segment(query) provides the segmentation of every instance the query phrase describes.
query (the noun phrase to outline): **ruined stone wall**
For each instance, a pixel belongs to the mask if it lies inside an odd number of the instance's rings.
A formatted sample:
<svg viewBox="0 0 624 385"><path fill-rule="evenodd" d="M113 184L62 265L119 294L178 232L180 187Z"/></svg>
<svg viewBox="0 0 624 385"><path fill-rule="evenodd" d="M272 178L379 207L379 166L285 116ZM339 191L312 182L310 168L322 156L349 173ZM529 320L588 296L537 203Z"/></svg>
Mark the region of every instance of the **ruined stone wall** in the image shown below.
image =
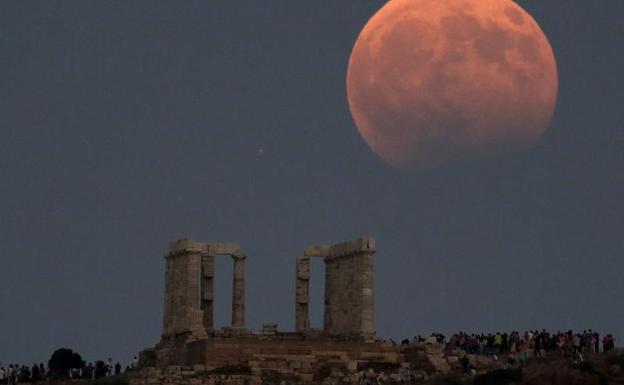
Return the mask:
<svg viewBox="0 0 624 385"><path fill-rule="evenodd" d="M350 254L345 256L331 257L326 258L326 297L325 332L331 335L357 335L367 337L374 335L373 315L374 307L373 299L372 258L373 253L362 252L355 254Z"/></svg>
<svg viewBox="0 0 624 385"><path fill-rule="evenodd" d="M305 332L310 328L309 313L309 298L310 294L309 290L310 270L310 257L305 256L297 258L296 263L296 299L295 307L296 305L295 327L297 332Z"/></svg>
<svg viewBox="0 0 624 385"><path fill-rule="evenodd" d="M245 315L244 290L244 264L245 256L241 255L240 248L237 244L223 243L200 243L187 239L170 242L169 252L166 256L164 310L162 340L170 340L181 335L187 335L191 340L206 338L213 329L214 325L214 258L218 255L231 255L234 260L233 295L233 312L232 317L233 327L244 328Z"/></svg>
<svg viewBox="0 0 624 385"><path fill-rule="evenodd" d="M202 255L201 278L201 288L202 292L201 297L201 308L203 312L203 325L207 332L214 328L214 256L206 254Z"/></svg>
<svg viewBox="0 0 624 385"><path fill-rule="evenodd" d="M371 367L379 367L385 370L400 368L402 361L402 357L397 345L382 342L370 343L354 341L338 341L326 338L308 339L294 334L290 335L268 337L255 335L241 336L234 338L213 338L188 344L188 353L186 362L171 363L168 367L146 368L132 375L131 385L153 385L157 384L176 385L186 384L209 385L217 385L228 379L235 385L241 385L240 380L249 384L279 384L282 378L288 383L310 384L319 383L332 372L342 378L352 377L357 380L356 373ZM247 372L242 377L240 372Z"/></svg>
<svg viewBox="0 0 624 385"><path fill-rule="evenodd" d="M175 366L159 369L155 368L145 368L128 376L128 383L131 385L261 385L260 381L256 382L252 382L249 375L241 375L237 374L231 375L209 373L199 368L194 368Z"/></svg>
<svg viewBox="0 0 624 385"><path fill-rule="evenodd" d="M166 255L165 290L163 336L173 336L185 333L201 333L203 329L203 313L200 307L200 285L199 281L200 265L202 250L200 245L187 240L171 243L170 252Z"/></svg>
<svg viewBox="0 0 624 385"><path fill-rule="evenodd" d="M368 339L374 336L374 303L373 258L375 251L375 240L371 238L362 238L331 246L325 245L316 245L308 247L305 253L306 257L324 257L325 265L325 295L324 334L332 336L356 337ZM307 320L308 282L305 278L305 270L310 268L304 262L298 260L297 283L297 328L298 332L304 325L304 321Z"/></svg>
<svg viewBox="0 0 624 385"><path fill-rule="evenodd" d="M340 366L351 372L358 371L358 364L372 362L382 362L392 365L399 365L401 360L398 349L390 344L337 341L329 339L290 339L289 337L264 339L251 336L246 338L224 339L212 339L194 343L199 349L189 348L196 351L195 362L191 361L187 364L203 363L206 368L215 368L234 365L249 365L254 373L259 373L264 370L276 371L284 375L297 375L305 382L312 382L315 373L329 366Z"/></svg>

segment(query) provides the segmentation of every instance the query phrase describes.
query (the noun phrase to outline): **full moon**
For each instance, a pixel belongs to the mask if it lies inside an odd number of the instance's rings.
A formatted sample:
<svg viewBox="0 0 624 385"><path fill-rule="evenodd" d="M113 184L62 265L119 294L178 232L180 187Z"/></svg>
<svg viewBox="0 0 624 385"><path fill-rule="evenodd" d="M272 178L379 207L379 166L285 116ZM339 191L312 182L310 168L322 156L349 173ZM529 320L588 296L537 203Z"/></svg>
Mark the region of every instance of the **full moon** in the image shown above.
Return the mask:
<svg viewBox="0 0 624 385"><path fill-rule="evenodd" d="M525 150L537 142L548 126L554 111L557 95L558 79L555 58L548 40L534 19L512 0L391 0L372 17L361 32L352 51L347 72L347 90L349 106L359 132L374 152L392 166L405 169L435 166L453 161L477 158Z"/></svg>

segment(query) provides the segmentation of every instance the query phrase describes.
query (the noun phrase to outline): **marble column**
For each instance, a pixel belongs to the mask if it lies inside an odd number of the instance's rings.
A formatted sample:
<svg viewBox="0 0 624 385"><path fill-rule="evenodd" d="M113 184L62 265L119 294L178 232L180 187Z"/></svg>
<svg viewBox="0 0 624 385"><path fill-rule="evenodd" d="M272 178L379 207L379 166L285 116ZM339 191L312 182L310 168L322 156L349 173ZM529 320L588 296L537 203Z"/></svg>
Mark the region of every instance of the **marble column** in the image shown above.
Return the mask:
<svg viewBox="0 0 624 385"><path fill-rule="evenodd" d="M203 313L203 325L207 332L211 332L214 327L214 256L206 254L202 255L201 266L201 306Z"/></svg>
<svg viewBox="0 0 624 385"><path fill-rule="evenodd" d="M296 311L295 318L296 331L301 333L307 331L309 328L309 290L310 268L310 257L298 257L296 261L296 302L295 307Z"/></svg>
<svg viewBox="0 0 624 385"><path fill-rule="evenodd" d="M334 324L335 320L334 313L336 308L335 305L335 280L337 279L335 271L335 260L330 257L324 257L325 271L325 279L324 312L324 333L329 335L334 334Z"/></svg>
<svg viewBox="0 0 624 385"><path fill-rule="evenodd" d="M165 285L164 306L163 327L162 336L168 336L173 334L173 303L174 293L172 292L174 287L173 278L173 264L172 257L168 254L165 258L166 262L165 273Z"/></svg>
<svg viewBox="0 0 624 385"><path fill-rule="evenodd" d="M241 329L245 327L245 267L244 263L247 256L239 255L232 255L234 262L233 274L232 307L232 328L241 328Z"/></svg>
<svg viewBox="0 0 624 385"><path fill-rule="evenodd" d="M186 275L185 279L186 283L185 304L186 316L186 322L185 329L191 332L194 338L203 338L205 334L205 330L203 324L203 313L201 309L201 260L202 258L200 252L192 251L184 255L186 267Z"/></svg>
<svg viewBox="0 0 624 385"><path fill-rule="evenodd" d="M375 335L374 322L374 293L373 270L373 258L374 252L364 252L359 257L360 261L359 282L359 288L361 293L360 306L360 333L365 338L369 338Z"/></svg>

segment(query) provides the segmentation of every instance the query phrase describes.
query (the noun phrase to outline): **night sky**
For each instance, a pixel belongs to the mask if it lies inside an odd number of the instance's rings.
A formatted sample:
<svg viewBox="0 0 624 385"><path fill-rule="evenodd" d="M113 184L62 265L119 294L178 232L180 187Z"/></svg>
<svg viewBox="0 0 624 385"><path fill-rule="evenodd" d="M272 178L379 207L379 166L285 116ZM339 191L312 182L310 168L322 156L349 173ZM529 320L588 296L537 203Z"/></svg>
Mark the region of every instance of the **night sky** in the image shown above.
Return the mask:
<svg viewBox="0 0 624 385"><path fill-rule="evenodd" d="M165 254L169 240L189 236L198 241L238 241L247 255L247 324L253 329L273 320L284 330L294 329L294 261L308 244L337 242L368 234L377 236L376 277L376 325L379 335L396 339L439 331L489 332L546 328L551 330L591 328L614 333L619 346L624 339L624 74L624 2L616 0L578 1L559 0L519 2L541 25L553 47L559 69L559 99L550 128L535 148L523 153L408 172L393 170L371 152L356 130L346 101L345 76L350 51L361 28L384 2L371 0L331 1L109 1L10 1L0 5L0 240L3 246L0 273L0 363L45 361L56 347L72 347L89 360L110 358L127 362L138 351L157 342L161 331ZM230 316L231 262L223 258L217 265L217 324L226 325ZM314 265L312 326L322 325L322 261Z"/></svg>

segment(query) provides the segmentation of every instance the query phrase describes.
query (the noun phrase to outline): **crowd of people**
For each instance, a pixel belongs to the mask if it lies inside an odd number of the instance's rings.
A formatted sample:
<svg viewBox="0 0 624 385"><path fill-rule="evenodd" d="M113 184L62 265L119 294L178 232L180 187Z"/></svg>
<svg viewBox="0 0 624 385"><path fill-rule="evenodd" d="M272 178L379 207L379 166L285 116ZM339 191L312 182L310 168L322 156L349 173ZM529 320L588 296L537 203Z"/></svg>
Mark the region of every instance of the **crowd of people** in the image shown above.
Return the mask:
<svg viewBox="0 0 624 385"><path fill-rule="evenodd" d="M25 365L11 364L6 367L0 363L0 385L15 385L19 383L34 383L43 382L55 378L58 374L42 363L29 366ZM81 379L94 379L122 375L122 365L118 362L114 364L111 357L106 362L102 361L90 362L78 368L70 368L67 374L68 378ZM136 366L136 356L131 365L125 367L124 372L131 370Z"/></svg>
<svg viewBox="0 0 624 385"><path fill-rule="evenodd" d="M514 353L532 350L536 357L542 357L551 352L558 352L563 355L581 354L599 352L607 352L615 349L615 340L612 334L607 334L601 338L600 334L590 329L585 330L581 333L574 333L573 331L550 333L543 329L542 331L528 331L522 334L516 331L510 333L470 334L460 332L452 335L448 340L443 334L437 333L431 334L439 344L450 350L458 349L468 354L489 355L494 355ZM414 338L424 341L420 336ZM409 343L409 340L404 340L403 344Z"/></svg>

